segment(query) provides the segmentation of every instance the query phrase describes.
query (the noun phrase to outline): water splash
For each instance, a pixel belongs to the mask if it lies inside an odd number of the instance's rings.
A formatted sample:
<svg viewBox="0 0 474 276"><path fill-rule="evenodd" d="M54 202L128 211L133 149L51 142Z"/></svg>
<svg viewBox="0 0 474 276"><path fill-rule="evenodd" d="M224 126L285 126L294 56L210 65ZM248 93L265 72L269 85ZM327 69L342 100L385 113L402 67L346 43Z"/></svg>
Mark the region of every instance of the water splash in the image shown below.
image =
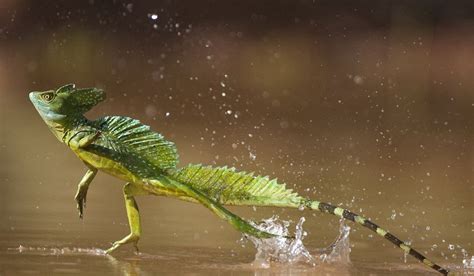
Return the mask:
<svg viewBox="0 0 474 276"><path fill-rule="evenodd" d="M19 247L15 248L9 248L9 250L15 250L21 253L25 253L29 252L34 253L40 253L46 255L87 255L104 256L107 254L104 250L97 248L73 248L65 247L61 248L51 247L28 247L20 245Z"/></svg>
<svg viewBox="0 0 474 276"><path fill-rule="evenodd" d="M314 257L303 244L303 240L307 234L303 229L303 225L305 218L301 217L295 228L294 239L285 238L284 236L291 236L289 232L290 221L280 220L277 215L258 223L251 223L257 228L263 231L277 235L276 237L265 239L261 239L250 236L246 236L254 245L257 250L254 263L257 267L268 268L272 262L283 263L305 263L314 266L319 262L324 263L341 263L345 264L350 263L350 248L349 239L350 227L345 225L342 220L339 232L339 236L332 245L327 248L317 250Z"/></svg>
<svg viewBox="0 0 474 276"><path fill-rule="evenodd" d="M471 258L466 257L468 258L463 259L463 261L462 261L464 269L471 270L473 270L474 273L474 256L469 257Z"/></svg>
<svg viewBox="0 0 474 276"><path fill-rule="evenodd" d="M319 258L323 262L331 263L350 264L350 254L351 250L349 237L350 231L350 227L346 225L343 219L340 220L339 234L338 238L331 245L325 249L323 249Z"/></svg>
<svg viewBox="0 0 474 276"><path fill-rule="evenodd" d="M276 237L265 239L261 239L251 236L246 237L253 243L257 250L254 263L259 267L269 267L272 261L283 263L287 263L304 262L314 264L315 260L303 244L302 240L307 235L302 228L305 218L301 218L296 226L295 239L289 239L283 236L290 236L288 228L290 224L288 221L280 221L277 216L272 216L271 218L265 219L259 223L250 222L251 224L260 230L276 235Z"/></svg>

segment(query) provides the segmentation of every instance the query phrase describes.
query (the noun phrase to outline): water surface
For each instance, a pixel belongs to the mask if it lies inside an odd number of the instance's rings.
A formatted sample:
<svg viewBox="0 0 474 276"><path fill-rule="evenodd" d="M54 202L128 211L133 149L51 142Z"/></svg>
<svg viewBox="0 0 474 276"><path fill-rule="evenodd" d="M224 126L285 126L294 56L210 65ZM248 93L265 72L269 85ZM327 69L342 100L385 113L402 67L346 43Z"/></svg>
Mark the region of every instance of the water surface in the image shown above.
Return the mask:
<svg viewBox="0 0 474 276"><path fill-rule="evenodd" d="M474 219L474 116L472 64L474 53L472 1L238 1L88 1L70 1L2 0L0 11L0 275L39 274L145 275L168 274L305 275L433 275L432 271L368 230L350 223L350 262L276 263L255 262L257 251L252 242L240 243L241 235L202 206L159 197L138 197L144 233L140 243L141 255L135 255L131 247L124 246L113 257L103 256L100 250L129 233L120 182L100 172L90 187L84 220L79 220L73 199L77 184L86 170L82 163L52 136L28 100L28 91L55 89L67 83L76 83L78 87L96 86L105 89L108 99L86 115L92 119L110 114L135 117L177 144L181 165L192 163L234 166L238 169L278 178L303 196L344 206L373 220L441 265L458 270L469 264L474 251L473 227ZM338 236L340 223L337 218L315 212L269 208L231 207L233 212L255 221L278 215L280 219L292 221L291 231L302 216L306 218L303 228L308 234L304 239L305 248L315 257Z"/></svg>

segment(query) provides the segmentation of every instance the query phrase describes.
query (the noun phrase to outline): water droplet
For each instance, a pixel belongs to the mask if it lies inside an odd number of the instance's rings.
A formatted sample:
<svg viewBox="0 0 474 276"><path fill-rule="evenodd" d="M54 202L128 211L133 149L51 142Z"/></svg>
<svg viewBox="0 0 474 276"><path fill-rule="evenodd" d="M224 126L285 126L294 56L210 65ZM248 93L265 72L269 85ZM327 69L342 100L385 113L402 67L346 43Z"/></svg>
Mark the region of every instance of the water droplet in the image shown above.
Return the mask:
<svg viewBox="0 0 474 276"><path fill-rule="evenodd" d="M282 120L280 123L280 127L284 129L288 128L289 126L289 122L285 120Z"/></svg>
<svg viewBox="0 0 474 276"><path fill-rule="evenodd" d="M356 74L353 78L354 83L358 85L359 85L363 84L364 80L361 76L357 75Z"/></svg>
<svg viewBox="0 0 474 276"><path fill-rule="evenodd" d="M145 107L145 113L148 117L152 117L156 116L158 112L157 111L156 107L153 105L150 104Z"/></svg>
<svg viewBox="0 0 474 276"><path fill-rule="evenodd" d="M252 160L256 160L256 155L251 152L249 152L249 158Z"/></svg>

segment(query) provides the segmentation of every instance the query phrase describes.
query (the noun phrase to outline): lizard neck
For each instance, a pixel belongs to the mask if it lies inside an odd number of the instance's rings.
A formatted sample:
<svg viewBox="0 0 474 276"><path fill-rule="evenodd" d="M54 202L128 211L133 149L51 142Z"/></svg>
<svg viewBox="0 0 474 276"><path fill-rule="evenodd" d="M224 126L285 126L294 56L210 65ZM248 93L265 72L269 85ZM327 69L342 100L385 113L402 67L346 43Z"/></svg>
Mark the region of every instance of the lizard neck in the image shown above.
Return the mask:
<svg viewBox="0 0 474 276"><path fill-rule="evenodd" d="M59 120L51 121L53 120L45 120L46 124L47 124L49 129L50 129L57 139L63 142L64 137L71 131L79 127L87 124L88 122L87 118L85 117L81 114L75 114L73 115L69 115L64 117Z"/></svg>

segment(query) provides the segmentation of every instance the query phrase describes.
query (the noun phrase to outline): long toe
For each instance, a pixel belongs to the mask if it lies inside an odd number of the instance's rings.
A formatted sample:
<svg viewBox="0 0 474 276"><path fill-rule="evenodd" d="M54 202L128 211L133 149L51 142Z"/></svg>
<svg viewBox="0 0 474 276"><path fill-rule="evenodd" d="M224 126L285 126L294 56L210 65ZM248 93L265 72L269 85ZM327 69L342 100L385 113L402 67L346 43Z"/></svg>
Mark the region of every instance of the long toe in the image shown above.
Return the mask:
<svg viewBox="0 0 474 276"><path fill-rule="evenodd" d="M112 246L104 252L106 252L106 254L110 254L111 253L121 246L122 245L119 241L115 241L117 242L114 242Z"/></svg>

